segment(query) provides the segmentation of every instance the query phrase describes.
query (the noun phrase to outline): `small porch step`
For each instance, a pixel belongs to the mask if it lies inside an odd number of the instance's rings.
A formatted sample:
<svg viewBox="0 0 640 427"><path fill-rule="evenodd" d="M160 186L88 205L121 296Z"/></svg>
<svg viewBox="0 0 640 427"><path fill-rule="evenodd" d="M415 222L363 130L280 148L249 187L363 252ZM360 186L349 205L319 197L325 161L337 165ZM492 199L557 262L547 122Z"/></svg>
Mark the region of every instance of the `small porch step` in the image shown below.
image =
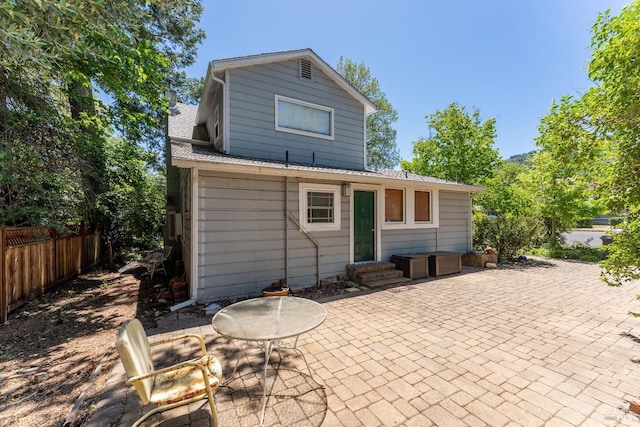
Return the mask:
<svg viewBox="0 0 640 427"><path fill-rule="evenodd" d="M388 285L403 284L401 283L411 282L412 279L405 277L394 277L396 278L391 278L373 281L369 282L364 285L369 288L377 288L382 287Z"/></svg>
<svg viewBox="0 0 640 427"><path fill-rule="evenodd" d="M396 269L396 264L389 262L369 262L360 264L351 264L346 266L347 273L349 277L353 282L370 287L377 287L395 283L401 283L411 280L403 277L403 271Z"/></svg>
<svg viewBox="0 0 640 427"><path fill-rule="evenodd" d="M361 273L356 274L356 278L358 279L357 283L364 285L366 285L370 282L383 280L388 279L394 279L398 278L403 277L404 273L400 270L398 270L394 269L380 270Z"/></svg>

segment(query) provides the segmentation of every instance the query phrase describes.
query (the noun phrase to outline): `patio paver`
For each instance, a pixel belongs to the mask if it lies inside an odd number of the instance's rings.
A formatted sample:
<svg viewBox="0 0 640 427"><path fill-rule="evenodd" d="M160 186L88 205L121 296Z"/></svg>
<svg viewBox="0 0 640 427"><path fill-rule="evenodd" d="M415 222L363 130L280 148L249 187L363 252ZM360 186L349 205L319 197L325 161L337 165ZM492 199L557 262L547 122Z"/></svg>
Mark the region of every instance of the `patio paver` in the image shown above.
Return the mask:
<svg viewBox="0 0 640 427"><path fill-rule="evenodd" d="M426 426L509 425L640 426L640 417L628 411L629 402L640 395L640 321L627 313L639 309L634 294L640 294L640 281L620 288L608 287L599 280L599 268L592 264L552 261L552 266L489 270L464 268L463 273L414 283L398 288L365 294L354 293L345 298L323 303L329 313L323 325L300 339L314 374L327 385L323 390L307 376L304 364L294 352L282 360L274 351L272 365L281 363L278 377L270 373L267 382L274 387L266 411L265 426ZM238 376L226 387L219 388L215 395L221 426L253 426L259 424L261 357L257 350L241 361ZM85 426L129 425L141 412L137 395L126 387L120 363L114 367L107 391ZM196 318L175 314L164 319L157 330L148 330L152 340L168 334L201 333L210 351L218 355L228 376L239 352L236 344L214 334L209 318ZM211 421L206 400L153 417L146 425L179 426L209 426Z"/></svg>

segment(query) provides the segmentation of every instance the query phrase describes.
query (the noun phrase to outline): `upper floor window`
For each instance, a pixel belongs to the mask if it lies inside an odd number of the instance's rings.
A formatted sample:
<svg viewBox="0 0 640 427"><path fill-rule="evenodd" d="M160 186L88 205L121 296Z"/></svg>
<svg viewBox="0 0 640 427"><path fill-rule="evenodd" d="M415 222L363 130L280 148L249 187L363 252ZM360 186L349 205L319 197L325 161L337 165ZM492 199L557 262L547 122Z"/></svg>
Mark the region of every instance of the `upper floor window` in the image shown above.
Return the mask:
<svg viewBox="0 0 640 427"><path fill-rule="evenodd" d="M275 95L275 130L280 131L333 140L334 138L333 113L333 109L315 104Z"/></svg>

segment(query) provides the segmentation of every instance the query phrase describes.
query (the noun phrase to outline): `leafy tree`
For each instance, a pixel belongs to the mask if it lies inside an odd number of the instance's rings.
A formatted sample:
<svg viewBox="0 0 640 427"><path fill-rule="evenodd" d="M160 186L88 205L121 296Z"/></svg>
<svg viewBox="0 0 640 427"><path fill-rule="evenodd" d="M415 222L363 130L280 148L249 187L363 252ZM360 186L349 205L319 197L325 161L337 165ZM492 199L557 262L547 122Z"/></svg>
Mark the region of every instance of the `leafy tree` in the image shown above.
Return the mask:
<svg viewBox="0 0 640 427"><path fill-rule="evenodd" d="M393 168L399 163L400 155L396 143L396 131L392 126L398 119L397 111L393 108L380 88L377 79L371 76L370 70L362 61L359 65L348 58L340 57L336 69L347 81L375 104L378 111L367 118L366 126L367 138L367 151L370 158L368 162L370 166L381 168Z"/></svg>
<svg viewBox="0 0 640 427"><path fill-rule="evenodd" d="M196 47L205 34L195 26L203 10L200 0L160 0L121 2L106 2L98 0L52 2L28 1L0 2L0 145L6 150L0 158L2 165L0 188L0 220L15 224L48 224L73 218L85 218L98 223L106 214L103 196L113 190L103 178L109 174L109 139L114 131L132 144L151 150L156 154L140 157L149 165L157 164L162 147L163 121L167 105L164 95L170 77L182 75L179 70L195 61ZM104 95L99 99L93 96L96 91ZM117 219L117 209L109 212ZM137 202L145 199L136 194ZM57 209L41 209L53 205Z"/></svg>
<svg viewBox="0 0 640 427"><path fill-rule="evenodd" d="M530 191L526 188L526 184L522 182L522 176L529 168L519 163L503 162L496 170L493 176L484 180L483 185L486 189L473 200L476 207L490 215L498 215L506 213L510 213L518 216L534 214L534 200Z"/></svg>
<svg viewBox="0 0 640 427"><path fill-rule="evenodd" d="M479 184L485 179L491 177L500 162L499 152L493 146L496 135L495 124L495 119L491 119L481 122L479 109L475 108L472 114L468 113L464 106L460 106L456 103L452 103L444 110L426 116L427 124L430 131L430 136L414 142L413 152L415 157L412 161L402 161L400 166L403 170L423 175L427 175L468 184Z"/></svg>
<svg viewBox="0 0 640 427"><path fill-rule="evenodd" d="M151 249L158 244L164 222L165 188L164 174L151 171L148 167L150 153L121 139L111 138L107 143L105 152L106 166L103 178L105 189L97 198L98 216L98 225L108 241L112 242L114 251L118 252L125 248Z"/></svg>
<svg viewBox="0 0 640 427"><path fill-rule="evenodd" d="M176 77L176 81L174 83L174 89L178 96L178 101L190 105L199 105L200 102L205 79L202 77L190 78L183 74Z"/></svg>
<svg viewBox="0 0 640 427"><path fill-rule="evenodd" d="M505 162L496 171L494 175L483 182L486 190L474 199L475 211L473 216L474 236L474 245L476 249L481 250L487 247L493 248L502 256L509 257L517 255L519 251L540 243L543 232L543 224L534 207L535 203L531 193L522 181L522 176L527 170L527 166L519 163Z"/></svg>
<svg viewBox="0 0 640 427"><path fill-rule="evenodd" d="M597 170L593 168L595 158L599 158L598 152L594 147L584 104L580 100L576 100L571 97L563 97L560 103L554 103L548 115L543 118L539 127L539 135L536 139L536 143L541 149L533 155L533 167L523 177L524 185L534 191L536 207L535 211L543 217L553 246L557 246L561 238L561 233L569 230L574 227L579 219L595 216L600 210L593 188L598 179Z"/></svg>
<svg viewBox="0 0 640 427"><path fill-rule="evenodd" d="M618 286L627 281L640 279L640 184L640 143L640 99L638 95L640 86L640 36L640 1L636 0L624 7L618 16L612 16L609 10L599 16L593 27L592 48L592 58L588 69L589 77L597 84L582 96L587 106L595 145L607 152L606 162L600 162L604 179L599 188L602 198L613 212L628 210L630 215L619 226L624 232L614 237L614 243L608 248L609 256L603 263L603 277L609 284Z"/></svg>

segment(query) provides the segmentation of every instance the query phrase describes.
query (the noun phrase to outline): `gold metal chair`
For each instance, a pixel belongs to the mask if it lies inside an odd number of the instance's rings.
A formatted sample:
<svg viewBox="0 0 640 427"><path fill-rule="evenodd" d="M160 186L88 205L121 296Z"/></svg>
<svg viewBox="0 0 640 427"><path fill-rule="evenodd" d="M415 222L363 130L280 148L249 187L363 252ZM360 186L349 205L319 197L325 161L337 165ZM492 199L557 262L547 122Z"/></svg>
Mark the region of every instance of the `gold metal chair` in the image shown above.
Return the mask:
<svg viewBox="0 0 640 427"><path fill-rule="evenodd" d="M220 385L222 374L221 365L215 356L208 354L203 339L198 335L190 334L150 343L140 321L134 318L128 321L121 327L117 340L117 348L127 376L127 384L133 385L139 395L143 405L154 404L158 406L142 416L133 426L137 426L148 418L157 413L206 398L209 402L213 418L214 427L218 426L217 413L212 392ZM155 369L150 348L173 342L187 339L194 339L198 341L203 356L157 370Z"/></svg>

